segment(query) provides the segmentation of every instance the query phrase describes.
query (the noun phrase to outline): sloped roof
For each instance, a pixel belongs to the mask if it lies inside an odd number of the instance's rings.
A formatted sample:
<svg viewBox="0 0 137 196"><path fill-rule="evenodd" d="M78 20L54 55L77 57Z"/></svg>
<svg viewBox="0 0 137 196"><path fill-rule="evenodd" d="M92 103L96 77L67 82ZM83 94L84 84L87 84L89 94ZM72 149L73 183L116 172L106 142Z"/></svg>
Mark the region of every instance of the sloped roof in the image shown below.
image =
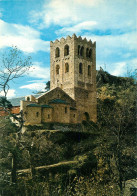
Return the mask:
<svg viewBox="0 0 137 196"><path fill-rule="evenodd" d="M63 90L59 87L57 87L53 89L47 92L46 92L35 99L39 99L46 95L47 95L54 91L58 90L65 94L69 99L75 102L75 100L71 97Z"/></svg>
<svg viewBox="0 0 137 196"><path fill-rule="evenodd" d="M28 104L27 107L36 107L49 108L54 108L52 106L48 105L41 105L33 103L32 104Z"/></svg>
<svg viewBox="0 0 137 196"><path fill-rule="evenodd" d="M42 107L40 105L33 103L29 104L25 107Z"/></svg>
<svg viewBox="0 0 137 196"><path fill-rule="evenodd" d="M68 105L69 103L64 100L59 99L55 99L53 100L52 100L48 103L59 104L64 104Z"/></svg>
<svg viewBox="0 0 137 196"><path fill-rule="evenodd" d="M48 105L41 105L42 108L54 108L52 106Z"/></svg>

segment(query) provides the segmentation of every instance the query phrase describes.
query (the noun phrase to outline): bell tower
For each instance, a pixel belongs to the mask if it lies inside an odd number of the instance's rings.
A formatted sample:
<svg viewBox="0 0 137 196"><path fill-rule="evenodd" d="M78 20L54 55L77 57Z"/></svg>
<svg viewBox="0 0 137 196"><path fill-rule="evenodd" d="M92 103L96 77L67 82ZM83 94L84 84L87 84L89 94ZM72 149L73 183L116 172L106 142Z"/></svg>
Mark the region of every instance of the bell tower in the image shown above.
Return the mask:
<svg viewBox="0 0 137 196"><path fill-rule="evenodd" d="M60 40L55 40L55 42L50 41L50 84L52 89L59 87L67 93L71 97L76 101L76 105L78 113L78 123L88 118L89 120L96 121L97 112L96 109L97 104L96 101L96 42L92 42L90 39L88 42L86 38L82 39L80 36L78 37L74 34L71 38L69 35L66 39L62 38Z"/></svg>

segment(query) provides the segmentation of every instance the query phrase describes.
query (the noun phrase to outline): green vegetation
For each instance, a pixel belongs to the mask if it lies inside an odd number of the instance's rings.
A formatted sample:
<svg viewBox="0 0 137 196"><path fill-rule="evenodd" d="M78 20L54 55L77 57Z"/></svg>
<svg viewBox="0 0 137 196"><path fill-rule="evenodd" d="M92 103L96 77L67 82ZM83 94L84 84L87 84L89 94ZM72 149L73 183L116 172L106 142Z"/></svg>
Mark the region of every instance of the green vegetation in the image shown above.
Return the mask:
<svg viewBox="0 0 137 196"><path fill-rule="evenodd" d="M92 122L85 122L81 125L44 124L43 126L28 126L27 130L24 134L18 135L18 128L6 118L1 119L0 124L1 130L0 145L1 143L0 154L0 165L1 169L0 178L0 194L3 196L9 195L18 196L45 196L62 196L66 195L73 196L90 196L94 195L101 196L119 196L123 195L125 183L127 180L136 178L137 171L136 164L137 159L136 154L136 125L135 121L136 111L136 90L134 80L131 78L124 78L112 76L100 69L97 74L97 83L98 121L96 124Z"/></svg>

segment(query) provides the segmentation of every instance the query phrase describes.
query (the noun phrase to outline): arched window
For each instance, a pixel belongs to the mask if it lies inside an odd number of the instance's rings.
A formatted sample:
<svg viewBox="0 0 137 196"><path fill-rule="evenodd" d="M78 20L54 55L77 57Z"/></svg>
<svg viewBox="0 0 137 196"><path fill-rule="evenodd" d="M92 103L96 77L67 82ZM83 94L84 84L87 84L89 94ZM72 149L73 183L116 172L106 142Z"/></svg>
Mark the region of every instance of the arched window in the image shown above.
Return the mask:
<svg viewBox="0 0 137 196"><path fill-rule="evenodd" d="M85 119L87 121L91 120L90 119L89 113L87 112L84 113Z"/></svg>
<svg viewBox="0 0 137 196"><path fill-rule="evenodd" d="M89 52L89 58L93 57L92 56L92 49L90 49Z"/></svg>
<svg viewBox="0 0 137 196"><path fill-rule="evenodd" d="M91 76L91 67L92 66L88 65L88 76Z"/></svg>
<svg viewBox="0 0 137 196"><path fill-rule="evenodd" d="M89 48L87 48L86 51L86 57L89 57Z"/></svg>
<svg viewBox="0 0 137 196"><path fill-rule="evenodd" d="M80 56L84 56L84 47L82 46L80 50Z"/></svg>
<svg viewBox="0 0 137 196"><path fill-rule="evenodd" d="M60 49L57 47L55 51L55 57L60 57Z"/></svg>
<svg viewBox="0 0 137 196"><path fill-rule="evenodd" d="M56 65L56 74L60 74L59 73L60 66L58 65Z"/></svg>
<svg viewBox="0 0 137 196"><path fill-rule="evenodd" d="M69 64L67 63L65 63L65 73L69 72Z"/></svg>
<svg viewBox="0 0 137 196"><path fill-rule="evenodd" d="M80 55L80 45L78 45L78 55Z"/></svg>
<svg viewBox="0 0 137 196"><path fill-rule="evenodd" d="M69 46L67 45L65 45L64 50L64 56L70 55L69 54Z"/></svg>
<svg viewBox="0 0 137 196"><path fill-rule="evenodd" d="M27 97L27 101L30 101L30 97Z"/></svg>
<svg viewBox="0 0 137 196"><path fill-rule="evenodd" d="M83 69L82 67L82 63L80 63L79 66L79 73L82 74L83 72L82 68Z"/></svg>

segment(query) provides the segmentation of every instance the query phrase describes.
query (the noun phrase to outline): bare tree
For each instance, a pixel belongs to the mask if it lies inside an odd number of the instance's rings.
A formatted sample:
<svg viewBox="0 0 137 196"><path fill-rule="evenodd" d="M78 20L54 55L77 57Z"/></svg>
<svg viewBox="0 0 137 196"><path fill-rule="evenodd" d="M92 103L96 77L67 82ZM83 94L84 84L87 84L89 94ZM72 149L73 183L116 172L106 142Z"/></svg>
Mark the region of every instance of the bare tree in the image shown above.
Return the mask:
<svg viewBox="0 0 137 196"><path fill-rule="evenodd" d="M6 146L8 147L0 145L1 149L7 149L7 150L12 156L12 166L11 173L12 183L16 183L16 178L17 162L18 158L17 151L20 147L21 145L20 140L21 136L21 132L23 124L23 115L21 111L20 114L21 115L16 115L12 114L9 108L9 104L11 108L11 106L9 103L9 101L7 99L7 95L10 88L11 81L15 81L15 79L17 79L23 76L29 69L32 64L31 62L31 58L30 56L26 57L17 47L13 47L11 48L6 50L2 56L1 55L0 64L0 92L4 93L3 94L3 96L1 100L0 101L0 106L2 109L4 111L11 116L16 120L19 122L19 126L15 128L14 132L15 139L15 143L11 148L9 144ZM6 135L6 131L4 130L9 129L7 130L12 131L12 129L10 127L10 123L8 126L5 120L5 124L1 121L3 121L3 118L1 118L0 121L0 128L2 135Z"/></svg>
<svg viewBox="0 0 137 196"><path fill-rule="evenodd" d="M30 56L26 57L17 47L12 47L4 52L0 60L0 92L4 93L3 94L3 98L1 103L0 101L0 105L2 108L6 113L10 114L10 111L8 110L7 103L7 94L10 88L10 82L23 76L29 69L32 64L31 62L31 58ZM21 125L22 119L23 118L16 118L18 117L14 115L14 118L20 122Z"/></svg>
<svg viewBox="0 0 137 196"><path fill-rule="evenodd" d="M22 76L23 76L23 74L27 72L31 65L31 57L25 57L17 47L12 47L12 48L5 52L2 56L0 63L0 90L3 91L5 98L7 95L8 91L10 87L10 81L12 81Z"/></svg>

